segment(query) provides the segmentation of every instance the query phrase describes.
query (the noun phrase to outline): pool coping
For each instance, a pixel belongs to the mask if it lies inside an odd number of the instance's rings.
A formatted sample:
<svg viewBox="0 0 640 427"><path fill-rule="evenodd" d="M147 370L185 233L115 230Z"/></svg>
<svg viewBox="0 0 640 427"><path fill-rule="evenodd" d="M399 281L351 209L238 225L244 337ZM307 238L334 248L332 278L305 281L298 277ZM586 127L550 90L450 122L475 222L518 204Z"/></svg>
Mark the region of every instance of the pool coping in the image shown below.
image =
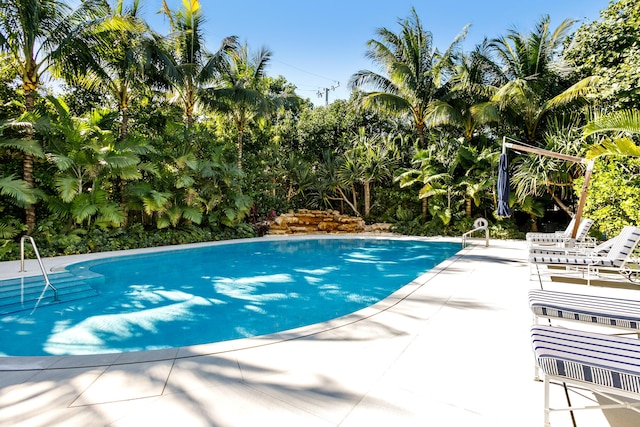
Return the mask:
<svg viewBox="0 0 640 427"><path fill-rule="evenodd" d="M47 356L0 356L0 371L14 371L82 368L125 365L139 363L192 358L266 346L307 337L348 326L368 319L392 308L413 294L470 250L473 245L469 245L435 266L427 272L419 276L384 299L372 305L346 315L322 322L265 335L211 343L156 350L149 350L119 353L108 353L85 355ZM134 255L221 245L247 243L269 240L346 239L382 239L432 241L462 244L457 238L436 237L406 236L390 234L314 234L262 237L166 246L48 258L42 259L46 270L56 273L65 271L68 266L76 263L119 256ZM34 268L36 260L31 260L30 266L25 261L25 268L29 267L22 275L8 276L4 268L19 261L0 262L0 279L18 278L39 275L39 268Z"/></svg>

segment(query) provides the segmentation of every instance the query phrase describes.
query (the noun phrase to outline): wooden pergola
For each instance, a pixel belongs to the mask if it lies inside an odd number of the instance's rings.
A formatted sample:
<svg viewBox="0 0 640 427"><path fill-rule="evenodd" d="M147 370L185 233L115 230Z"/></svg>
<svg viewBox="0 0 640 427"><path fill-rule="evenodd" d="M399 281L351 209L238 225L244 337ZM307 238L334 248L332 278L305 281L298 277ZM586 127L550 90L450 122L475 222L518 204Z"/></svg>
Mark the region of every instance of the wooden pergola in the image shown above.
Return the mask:
<svg viewBox="0 0 640 427"><path fill-rule="evenodd" d="M575 220L571 236L571 238L575 238L577 233L586 200L587 192L595 161L580 157L563 154L525 145L509 138L505 136L503 139L503 144L502 149L504 153L507 147L508 148L518 151L528 152L544 156L577 163L586 164L585 179L582 187L577 210L575 214Z"/></svg>

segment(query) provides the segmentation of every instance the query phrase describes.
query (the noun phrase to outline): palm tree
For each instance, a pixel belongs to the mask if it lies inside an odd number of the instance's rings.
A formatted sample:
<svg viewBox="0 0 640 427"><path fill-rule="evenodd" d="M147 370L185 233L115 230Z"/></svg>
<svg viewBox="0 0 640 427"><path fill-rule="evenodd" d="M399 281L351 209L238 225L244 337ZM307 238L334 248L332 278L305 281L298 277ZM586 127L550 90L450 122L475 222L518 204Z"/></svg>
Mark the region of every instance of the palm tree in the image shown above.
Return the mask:
<svg viewBox="0 0 640 427"><path fill-rule="evenodd" d="M415 9L412 8L411 18L399 22L401 29L397 34L385 28L377 29L378 40L373 39L368 42L367 57L385 69L387 76L368 70L362 70L352 75L348 85L353 89L373 89L363 95L363 104L368 107L409 115L413 120L418 132L420 147L425 147L425 129L434 107L434 102L442 98L448 91L447 79L460 43L466 35L466 28L459 34L445 51L441 52L433 46L433 35L424 29Z"/></svg>
<svg viewBox="0 0 640 427"><path fill-rule="evenodd" d="M399 175L395 177L395 181L399 182L401 188L411 187L415 184L422 184L417 197L423 201L422 208L422 214L425 218L429 207L428 201L430 197L445 195L447 192L445 184L450 181L452 177L448 172L444 172L441 166L434 159L434 155L432 151L427 149L420 149L415 154L411 162L415 167L411 169L400 170Z"/></svg>
<svg viewBox="0 0 640 427"><path fill-rule="evenodd" d="M477 45L470 54L462 54L454 69L451 81L452 86L450 91L443 99L434 102L429 123L431 127L446 125L453 126L461 130L464 138L467 142L471 142L478 133L481 126L498 122L500 117L495 104L489 101L504 81L498 65L491 59L488 42L486 38L481 44Z"/></svg>
<svg viewBox="0 0 640 427"><path fill-rule="evenodd" d="M371 187L376 182L392 176L395 167L399 161L399 158L393 135L376 135L372 137L367 136L364 128L360 128L352 141L353 146L344 155L344 161L340 168L340 174L346 187L352 188L354 206L357 206L355 183L362 184L363 192L364 208L363 212L364 216L369 215L371 210Z"/></svg>
<svg viewBox="0 0 640 427"><path fill-rule="evenodd" d="M525 34L512 30L505 36L493 40L490 45L503 66L503 73L508 82L501 86L491 99L505 115L509 119L518 126L522 126L524 139L529 143L535 143L540 135L540 125L551 111L580 99L593 90L595 78L588 77L568 87L558 84L568 72L566 65L557 59L560 51L575 21L565 19L555 30L551 30L549 16L543 16L536 26L534 31L529 34Z"/></svg>
<svg viewBox="0 0 640 427"><path fill-rule="evenodd" d="M281 160L280 170L287 186L286 201L289 202L295 197L299 195L305 197L307 192L312 188L315 183L315 176L311 164L303 159L297 152L291 151L288 157Z"/></svg>
<svg viewBox="0 0 640 427"><path fill-rule="evenodd" d="M231 60L221 76L221 85L205 90L208 106L214 110L227 114L236 126L237 136L237 160L238 168L242 170L243 138L248 126L251 121L272 111L276 106L269 95L266 83L266 68L271 58L272 52L264 47L251 56L246 42L241 48L231 54Z"/></svg>
<svg viewBox="0 0 640 427"><path fill-rule="evenodd" d="M85 29L85 38L89 40L93 59L93 66L87 68L83 74L76 77L70 76L73 82L87 89L108 95L116 103L120 119L119 139L123 139L127 136L129 128L129 116L128 111L132 96L136 89L144 86L158 70L152 70L159 65L165 69L171 65L170 59L160 47L159 37L154 34L140 16L140 0L133 0L129 7L125 7L124 0L117 0L112 8L108 3L101 11L101 15Z"/></svg>
<svg viewBox="0 0 640 427"><path fill-rule="evenodd" d="M7 54L7 58L15 68L24 94L24 109L28 114L34 111L36 94L42 83L43 75L57 65L58 71L72 74L81 66L88 66L92 61L89 50L73 30L85 20L92 12L101 8L101 1L85 1L73 12L65 2L58 0L35 0L31 1L0 1L0 51ZM28 152L23 152L23 178L29 187L34 187L33 166L33 155ZM26 224L30 233L36 222L35 204L28 203L26 209ZM31 130L25 139L31 143L33 134Z"/></svg>
<svg viewBox="0 0 640 427"><path fill-rule="evenodd" d="M174 68L169 80L174 92L171 100L180 105L183 109L186 124L189 129L192 125L194 120L193 116L198 109L202 89L214 83L225 66L229 54L238 48L236 36L227 37L223 40L218 51L213 54L207 52L204 39L203 26L205 21L201 11L199 0L187 0L183 2L184 7L174 14L163 0L164 13L169 19L172 32L168 38L174 57Z"/></svg>
<svg viewBox="0 0 640 427"><path fill-rule="evenodd" d="M352 202L344 191L345 187L351 189L351 184L352 180L347 174L353 175L354 181L360 175L348 169L355 169L355 164L344 166L347 159L343 157L339 159L334 151L327 149L322 152L322 159L318 166L316 173L318 178L313 194L317 201L316 204L321 207L332 208L332 202L340 202L342 212L346 203L356 215L360 215L356 205Z"/></svg>
<svg viewBox="0 0 640 427"><path fill-rule="evenodd" d="M47 157L57 168L54 180L54 185L58 193L59 199L49 198L49 205L55 213L62 217L70 215L75 222L79 224L93 220L101 226L120 226L125 219L123 211L111 198L112 189L108 179L115 178L125 180L137 180L142 179L140 155L148 153L152 147L133 139L121 141L109 131L101 129L98 124L103 121L105 112L95 111L89 116L81 118L72 117L66 104L61 100L49 97L48 101L58 114L49 134L48 146L49 150Z"/></svg>

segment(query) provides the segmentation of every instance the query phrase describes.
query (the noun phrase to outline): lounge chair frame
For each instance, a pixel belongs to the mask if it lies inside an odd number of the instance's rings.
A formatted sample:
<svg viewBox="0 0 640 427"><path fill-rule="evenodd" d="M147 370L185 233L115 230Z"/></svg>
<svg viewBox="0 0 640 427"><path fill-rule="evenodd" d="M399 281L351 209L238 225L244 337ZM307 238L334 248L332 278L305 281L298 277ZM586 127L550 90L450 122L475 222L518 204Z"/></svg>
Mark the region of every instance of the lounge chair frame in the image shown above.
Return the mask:
<svg viewBox="0 0 640 427"><path fill-rule="evenodd" d="M583 278L587 278L587 284L590 285L592 276L603 274L616 273L631 280L638 277L639 270L632 255L640 239L640 228L631 226L625 226L619 235L612 239L613 244L604 256L594 252L586 255L561 254L555 249L547 252L539 251L529 251L530 279L533 275L533 265L535 265L538 278L543 274L538 266L545 265L555 267L554 272L581 273Z"/></svg>
<svg viewBox="0 0 640 427"><path fill-rule="evenodd" d="M532 344L537 363L544 373L544 426L550 427L550 413L556 411L572 411L590 409L612 409L625 408L640 413L640 365L640 340L630 338L580 331L552 326L533 325L532 330ZM584 389L613 401L613 404L555 408L550 408L550 385L554 380Z"/></svg>

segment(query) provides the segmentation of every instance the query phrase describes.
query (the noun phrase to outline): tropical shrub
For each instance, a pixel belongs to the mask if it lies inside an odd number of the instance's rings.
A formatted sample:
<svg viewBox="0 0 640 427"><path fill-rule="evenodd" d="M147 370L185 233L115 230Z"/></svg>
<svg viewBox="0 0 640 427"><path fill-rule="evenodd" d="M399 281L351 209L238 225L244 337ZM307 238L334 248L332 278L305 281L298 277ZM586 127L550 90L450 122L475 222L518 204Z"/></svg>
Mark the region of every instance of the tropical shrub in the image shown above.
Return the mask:
<svg viewBox="0 0 640 427"><path fill-rule="evenodd" d="M640 158L620 157L604 157L597 160L589 186L583 216L594 220L593 231L602 235L597 238L602 238L614 236L626 225L636 225L640 224L640 181ZM575 184L575 191L579 193L584 179L576 179Z"/></svg>

